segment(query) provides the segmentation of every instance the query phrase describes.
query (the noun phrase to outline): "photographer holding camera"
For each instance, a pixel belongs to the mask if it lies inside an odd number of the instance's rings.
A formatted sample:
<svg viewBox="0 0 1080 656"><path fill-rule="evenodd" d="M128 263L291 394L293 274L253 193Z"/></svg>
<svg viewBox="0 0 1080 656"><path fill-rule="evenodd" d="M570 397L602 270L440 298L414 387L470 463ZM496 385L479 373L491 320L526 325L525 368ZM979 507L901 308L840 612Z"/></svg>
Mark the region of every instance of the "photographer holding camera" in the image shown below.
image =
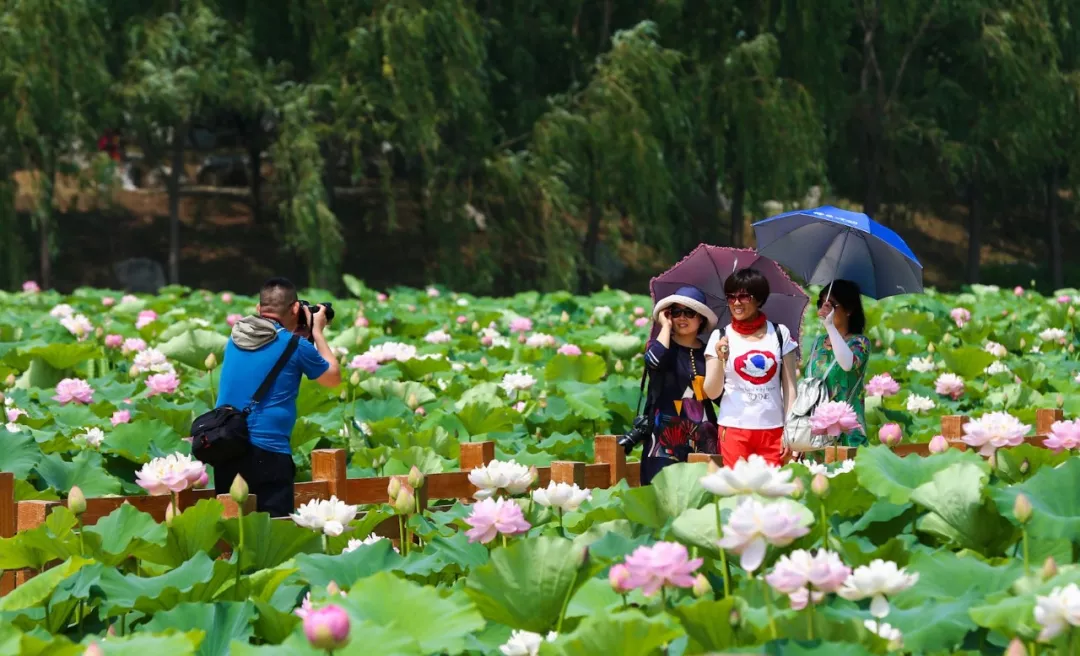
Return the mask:
<svg viewBox="0 0 1080 656"><path fill-rule="evenodd" d="M220 423L236 417L246 418L248 442L238 454L211 459L217 494L227 494L236 474L242 475L257 500L257 509L274 517L289 516L294 510L295 465L292 458L290 439L297 417L296 403L302 375L326 387L337 387L341 382L339 364L323 334L324 327L334 317L330 303L312 305L298 299L295 286L286 278L272 278L264 284L260 292L257 314L237 321L225 351L216 410L217 414L232 413ZM241 441L230 434L208 448L228 442L230 447Z"/></svg>

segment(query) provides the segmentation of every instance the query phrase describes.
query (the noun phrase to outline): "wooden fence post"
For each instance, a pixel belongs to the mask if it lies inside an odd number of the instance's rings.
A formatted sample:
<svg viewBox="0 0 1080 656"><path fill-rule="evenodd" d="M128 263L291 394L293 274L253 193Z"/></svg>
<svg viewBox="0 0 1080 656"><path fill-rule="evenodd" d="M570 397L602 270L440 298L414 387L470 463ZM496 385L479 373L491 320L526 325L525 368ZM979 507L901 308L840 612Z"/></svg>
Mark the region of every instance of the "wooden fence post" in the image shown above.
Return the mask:
<svg viewBox="0 0 1080 656"><path fill-rule="evenodd" d="M1035 435L1041 437L1049 435L1052 426L1055 422L1064 420L1064 414L1062 409L1058 408L1044 408L1037 410L1036 415Z"/></svg>
<svg viewBox="0 0 1080 656"><path fill-rule="evenodd" d="M581 488L585 488L585 463L572 461L555 461L551 463L550 474L551 482L571 484L575 484Z"/></svg>
<svg viewBox="0 0 1080 656"><path fill-rule="evenodd" d="M599 464L605 464L609 466L609 486L614 486L621 480L626 479L626 454L622 447L618 445L616 436L610 435L603 435L594 437L594 461Z"/></svg>
<svg viewBox="0 0 1080 656"><path fill-rule="evenodd" d="M239 506L228 493L216 497L219 502L225 507L222 515L222 519L231 519L239 517ZM255 494L250 494L244 504L243 510L245 514L256 512L257 500Z"/></svg>
<svg viewBox="0 0 1080 656"><path fill-rule="evenodd" d="M691 453L688 456L688 463L713 463L719 467L723 467L723 460L721 454Z"/></svg>
<svg viewBox="0 0 1080 656"><path fill-rule="evenodd" d="M495 460L495 446L494 442L488 441L482 442L469 442L460 444L460 467L461 471L467 471L482 467Z"/></svg>
<svg viewBox="0 0 1080 656"><path fill-rule="evenodd" d="M61 505L58 501L22 501L16 505L16 530L20 532L32 529L44 523L52 508ZM35 576L34 570L25 569L16 571L15 582L16 586L22 585Z"/></svg>
<svg viewBox="0 0 1080 656"><path fill-rule="evenodd" d="M0 538L10 538L16 535L16 508L14 494L14 475L9 472L0 472ZM0 572L0 597L14 590L16 576L14 571Z"/></svg>
<svg viewBox="0 0 1080 656"><path fill-rule="evenodd" d="M347 457L344 449L318 449L311 452L312 480L317 481L327 481L329 494L343 500L344 499L347 476Z"/></svg>
<svg viewBox="0 0 1080 656"><path fill-rule="evenodd" d="M941 418L941 434L946 440L953 441L960 440L965 434L962 427L969 421L969 417L962 415L948 415Z"/></svg>

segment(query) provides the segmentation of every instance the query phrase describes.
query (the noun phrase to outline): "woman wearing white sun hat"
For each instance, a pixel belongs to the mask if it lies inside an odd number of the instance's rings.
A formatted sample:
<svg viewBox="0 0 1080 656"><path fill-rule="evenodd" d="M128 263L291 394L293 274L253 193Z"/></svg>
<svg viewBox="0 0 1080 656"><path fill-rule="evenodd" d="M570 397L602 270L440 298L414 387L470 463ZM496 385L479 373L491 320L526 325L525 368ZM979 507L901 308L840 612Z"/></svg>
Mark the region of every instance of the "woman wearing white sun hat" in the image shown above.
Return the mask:
<svg viewBox="0 0 1080 656"><path fill-rule="evenodd" d="M656 303L652 316L661 328L657 337L649 342L644 356L650 377L648 406L651 431L643 453L641 472L641 484L648 484L663 467L673 463L686 461L690 452L716 453L716 419L712 401L704 395L705 347L702 336L713 330L718 322L717 314L707 306L704 294L694 286L685 286Z"/></svg>

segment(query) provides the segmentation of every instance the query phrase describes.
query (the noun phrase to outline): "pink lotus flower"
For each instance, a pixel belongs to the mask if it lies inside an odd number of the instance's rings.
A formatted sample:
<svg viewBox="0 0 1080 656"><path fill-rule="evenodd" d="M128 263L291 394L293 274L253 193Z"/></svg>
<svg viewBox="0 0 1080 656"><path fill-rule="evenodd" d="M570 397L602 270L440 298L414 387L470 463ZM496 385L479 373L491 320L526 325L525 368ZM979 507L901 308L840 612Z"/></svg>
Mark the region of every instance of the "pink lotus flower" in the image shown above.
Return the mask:
<svg viewBox="0 0 1080 656"><path fill-rule="evenodd" d="M102 305L106 307L112 307L116 302L115 298L110 296L102 297Z"/></svg>
<svg viewBox="0 0 1080 656"><path fill-rule="evenodd" d="M971 312L965 308L957 307L950 312L951 317L958 327L962 327L971 320Z"/></svg>
<svg viewBox="0 0 1080 656"><path fill-rule="evenodd" d="M954 401L960 399L964 394L965 390L965 386L963 378L955 374L949 373L944 373L939 376L935 382L935 390L938 394L952 398Z"/></svg>
<svg viewBox="0 0 1080 656"><path fill-rule="evenodd" d="M233 295L228 292L223 292L220 297L222 302L228 304L233 303Z"/></svg>
<svg viewBox="0 0 1080 656"><path fill-rule="evenodd" d="M110 334L105 337L104 343L106 347L116 349L121 347L124 343L124 339L122 335L114 334Z"/></svg>
<svg viewBox="0 0 1080 656"><path fill-rule="evenodd" d="M158 316L157 313L152 310L144 310L138 313L137 321L135 325L136 329L141 329L157 320Z"/></svg>
<svg viewBox="0 0 1080 656"><path fill-rule="evenodd" d="M1068 295L1061 295L1057 297L1057 302L1060 304L1068 304L1072 302L1072 298Z"/></svg>
<svg viewBox="0 0 1080 656"><path fill-rule="evenodd" d="M361 369L369 373L374 373L379 367L379 363L377 358L366 354L356 355L346 367L351 370Z"/></svg>
<svg viewBox="0 0 1080 656"><path fill-rule="evenodd" d="M945 452L949 447L948 441L941 435L936 435L929 441L929 450L931 454L939 454Z"/></svg>
<svg viewBox="0 0 1080 656"><path fill-rule="evenodd" d="M382 293L378 293L376 297L378 302L383 303L381 302L385 302L388 300L388 296L386 294Z"/></svg>
<svg viewBox="0 0 1080 656"><path fill-rule="evenodd" d="M1068 421L1057 421L1052 424L1049 435L1043 443L1044 447L1052 449L1056 452L1080 448L1080 420L1072 420Z"/></svg>
<svg viewBox="0 0 1080 656"><path fill-rule="evenodd" d="M999 448L1021 444L1031 427L1023 424L1016 418L1005 412L992 412L984 415L978 419L970 421L964 425L965 436L961 439L966 443L978 448L981 455L990 456Z"/></svg>
<svg viewBox="0 0 1080 656"><path fill-rule="evenodd" d="M134 295L130 294L125 294L121 299L121 304L132 303L138 301L138 297Z"/></svg>
<svg viewBox="0 0 1080 656"><path fill-rule="evenodd" d="M129 423L131 418L131 414L129 410L118 410L113 413L110 420L113 426Z"/></svg>
<svg viewBox="0 0 1080 656"><path fill-rule="evenodd" d="M899 383L888 373L882 373L871 378L865 386L865 391L868 396L875 396L886 397L894 395L898 393L900 389Z"/></svg>
<svg viewBox="0 0 1080 656"><path fill-rule="evenodd" d="M825 593L835 593L841 588L852 570L841 562L840 557L835 553L825 550L820 550L814 555L805 550L798 550L781 557L777 562L772 573L765 577L769 585L782 594L794 595L803 590ZM821 598L814 598L815 604Z"/></svg>
<svg viewBox="0 0 1080 656"><path fill-rule="evenodd" d="M343 647L349 642L350 624L348 613L339 606L332 604L321 608L308 612L303 620L303 629L310 644L317 649L322 649L330 651Z"/></svg>
<svg viewBox="0 0 1080 656"><path fill-rule="evenodd" d="M173 372L167 372L149 376L146 381L148 392L147 396L154 396L160 394L170 394L175 392L178 387L180 382L178 376Z"/></svg>
<svg viewBox="0 0 1080 656"><path fill-rule="evenodd" d="M241 314L236 313L232 313L227 315L226 319L227 325L231 327L235 325L237 322L243 318Z"/></svg>
<svg viewBox="0 0 1080 656"><path fill-rule="evenodd" d="M812 432L819 435L826 434L832 437L836 437L846 432L860 428L858 418L852 406L845 402L826 402L818 406L811 417Z"/></svg>
<svg viewBox="0 0 1080 656"><path fill-rule="evenodd" d="M609 583L614 590L620 594L625 594L634 588L629 584L631 577L630 571L626 565L621 563L612 566L609 571Z"/></svg>
<svg viewBox="0 0 1080 656"><path fill-rule="evenodd" d="M567 344L561 345L557 351L558 355L559 354L572 357L576 357L582 355L581 348L573 344Z"/></svg>
<svg viewBox="0 0 1080 656"><path fill-rule="evenodd" d="M1022 286L1016 286L1013 291L1016 296L1021 296L1023 295L1025 290Z"/></svg>
<svg viewBox="0 0 1080 656"><path fill-rule="evenodd" d="M427 295L431 298L437 298L441 295L439 290L433 287L428 287L426 290Z"/></svg>
<svg viewBox="0 0 1080 656"><path fill-rule="evenodd" d="M93 326L87 317L82 314L61 318L61 323L73 336L77 337L78 341L84 341L93 331Z"/></svg>
<svg viewBox="0 0 1080 656"><path fill-rule="evenodd" d="M464 324L468 321L467 317L463 315L459 315L456 319L456 321L459 325L463 325Z"/></svg>
<svg viewBox="0 0 1080 656"><path fill-rule="evenodd" d="M75 378L69 378L61 380L56 387L56 396L52 397L62 405L73 402L83 404L88 404L92 402L93 393L93 389L86 381Z"/></svg>
<svg viewBox="0 0 1080 656"><path fill-rule="evenodd" d="M418 406L414 412L414 414L421 417L426 416L426 411L423 406Z"/></svg>
<svg viewBox="0 0 1080 656"><path fill-rule="evenodd" d="M635 327L642 328L647 327L651 321L646 317L640 317L635 319L634 323Z"/></svg>
<svg viewBox="0 0 1080 656"><path fill-rule="evenodd" d="M814 589L813 593L809 588L804 587L789 595L789 601L793 610L799 611L805 609L809 604L812 598L814 605L819 603L825 598L825 593Z"/></svg>
<svg viewBox="0 0 1080 656"><path fill-rule="evenodd" d="M6 414L7 422L13 422L17 421L18 417L23 416L28 416L28 414L25 410L17 408L7 408L5 414Z"/></svg>
<svg viewBox="0 0 1080 656"><path fill-rule="evenodd" d="M40 292L40 287L36 281L30 280L26 280L22 285L22 291L26 293L36 293Z"/></svg>
<svg viewBox="0 0 1080 656"><path fill-rule="evenodd" d="M516 411L520 413L524 413L527 404L523 401L519 401L513 406Z"/></svg>
<svg viewBox="0 0 1080 656"><path fill-rule="evenodd" d="M737 506L730 516L722 532L723 537L717 543L720 547L740 555L740 565L745 571L752 572L760 567L764 559L768 545L785 546L810 532L806 526L798 504L786 499L767 504L763 504L755 499L748 497Z"/></svg>
<svg viewBox="0 0 1080 656"><path fill-rule="evenodd" d="M646 597L651 596L665 586L684 588L692 588L695 581L694 571L703 564L703 559L690 559L686 547L680 543L670 542L660 542L650 546L640 546L624 560L630 577L624 584L630 588L640 588Z"/></svg>
<svg viewBox="0 0 1080 656"><path fill-rule="evenodd" d="M156 458L145 464L136 474L136 483L145 489L152 495L163 495L182 491L197 483L206 473L205 465L201 462L192 460L190 456L178 453L174 453L167 456Z"/></svg>
<svg viewBox="0 0 1080 656"><path fill-rule="evenodd" d="M634 315L637 316L641 316L645 314L645 309L639 306L634 308Z"/></svg>
<svg viewBox="0 0 1080 656"><path fill-rule="evenodd" d="M123 343L121 348L122 354L127 355L134 353L139 353L147 349L147 343L142 338L127 338Z"/></svg>
<svg viewBox="0 0 1080 656"><path fill-rule="evenodd" d="M366 317L362 315L358 315L354 322L354 326L359 327L365 327L363 328L369 327L370 323Z"/></svg>
<svg viewBox="0 0 1080 656"><path fill-rule="evenodd" d="M891 448L901 443L903 436L902 431L899 425L895 423L889 423L882 426L879 432L879 439L881 443Z"/></svg>
<svg viewBox="0 0 1080 656"><path fill-rule="evenodd" d="M533 327L533 323L531 319L523 317L515 317L510 323L510 333L525 333L531 331Z"/></svg>
<svg viewBox="0 0 1080 656"><path fill-rule="evenodd" d="M471 515L464 520L473 528L466 531L470 543L480 542L485 544L493 540L499 534L512 536L523 533L529 530L532 526L525 519L519 506L511 500L486 498L474 504Z"/></svg>

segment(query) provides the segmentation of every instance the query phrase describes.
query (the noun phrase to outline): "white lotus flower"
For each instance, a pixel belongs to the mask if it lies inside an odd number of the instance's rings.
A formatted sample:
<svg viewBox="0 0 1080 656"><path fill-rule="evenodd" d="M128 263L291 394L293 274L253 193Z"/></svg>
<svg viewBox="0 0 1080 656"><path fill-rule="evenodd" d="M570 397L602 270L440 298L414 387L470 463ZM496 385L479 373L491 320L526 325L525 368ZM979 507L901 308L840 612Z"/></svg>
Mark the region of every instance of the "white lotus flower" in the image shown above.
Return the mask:
<svg viewBox="0 0 1080 656"><path fill-rule="evenodd" d="M853 459L847 459L832 468L823 463L811 462L806 465L812 475L822 474L829 478L831 478L853 471L856 463Z"/></svg>
<svg viewBox="0 0 1080 656"><path fill-rule="evenodd" d="M175 373L173 365L169 363L166 356L158 350L153 348L149 348L140 352L135 356L132 371L139 373Z"/></svg>
<svg viewBox="0 0 1080 656"><path fill-rule="evenodd" d="M555 346L557 342L553 336L542 333L534 333L527 338L526 342L526 346L530 348L551 348Z"/></svg>
<svg viewBox="0 0 1080 656"><path fill-rule="evenodd" d="M594 314L596 318L601 320L611 315L613 311L611 307L605 306L598 306L594 308Z"/></svg>
<svg viewBox="0 0 1080 656"><path fill-rule="evenodd" d="M532 495L535 502L546 507L553 507L566 512L577 510L584 501L591 499L591 492L587 489L581 489L576 484L558 483L552 480L547 487L534 490Z"/></svg>
<svg viewBox="0 0 1080 656"><path fill-rule="evenodd" d="M513 630L509 639L504 645L500 646L500 650L504 656L538 656L540 647L545 638L537 633L521 630ZM556 639L558 634L554 631L547 633L546 642L552 642Z"/></svg>
<svg viewBox="0 0 1080 656"><path fill-rule="evenodd" d="M986 374L991 376L1003 373L1007 373L1011 370L1003 363L999 361L995 361L984 370Z"/></svg>
<svg viewBox="0 0 1080 656"><path fill-rule="evenodd" d="M1057 328L1049 328L1039 332L1039 338L1044 342L1055 342L1064 344L1067 339L1067 333L1063 329Z"/></svg>
<svg viewBox="0 0 1080 656"><path fill-rule="evenodd" d="M105 437L103 432L100 428L94 427L89 429L84 433L75 436L72 440L75 444L83 446L90 446L96 448L101 445Z"/></svg>
<svg viewBox="0 0 1080 656"><path fill-rule="evenodd" d="M10 433L16 433L21 432L23 426L17 423L13 422L9 422L5 424L6 430Z"/></svg>
<svg viewBox="0 0 1080 656"><path fill-rule="evenodd" d="M534 472L529 468L512 460L510 461L493 461L481 467L469 471L469 480L479 490L473 495L478 499L482 500L494 496L499 490L503 490L508 494L513 495L522 494L528 490L535 481Z"/></svg>
<svg viewBox="0 0 1080 656"><path fill-rule="evenodd" d="M1080 589L1074 582L1064 587L1055 587L1048 596L1037 596L1034 612L1035 621L1042 627L1037 639L1044 642L1052 640L1061 633L1071 627L1080 626Z"/></svg>
<svg viewBox="0 0 1080 656"><path fill-rule="evenodd" d="M54 306L50 311L50 316L61 319L72 316L74 313L74 309L69 304L64 303Z"/></svg>
<svg viewBox="0 0 1080 656"><path fill-rule="evenodd" d="M522 372L517 373L511 373L505 375L500 385L506 392L508 396L512 396L515 392L529 389L535 385L537 381L533 376Z"/></svg>
<svg viewBox="0 0 1080 656"><path fill-rule="evenodd" d="M893 596L913 586L919 579L918 573L910 574L903 568L899 568L894 562L875 559L869 565L857 567L838 592L841 597L854 601L871 598L870 610L873 617L884 618L889 612L888 596Z"/></svg>
<svg viewBox="0 0 1080 656"><path fill-rule="evenodd" d="M81 314L63 317L60 322L68 331L80 341L85 340L93 331L93 326L88 318Z"/></svg>
<svg viewBox="0 0 1080 656"><path fill-rule="evenodd" d="M356 517L358 506L345 504L334 495L328 500L313 500L301 506L291 517L297 525L319 531L330 536L337 536L344 532L346 525Z"/></svg>
<svg viewBox="0 0 1080 656"><path fill-rule="evenodd" d="M984 347L985 351L999 358L1007 356L1008 352L1007 348L1003 345L999 343L991 341L988 341Z"/></svg>
<svg viewBox="0 0 1080 656"><path fill-rule="evenodd" d="M915 394L911 394L907 399L906 406L908 411L916 414L932 410L936 407L936 403L931 399L927 397Z"/></svg>
<svg viewBox="0 0 1080 656"><path fill-rule="evenodd" d="M433 344L442 344L449 343L452 339L451 335L445 331L440 329L429 333L424 338L425 342Z"/></svg>
<svg viewBox="0 0 1080 656"><path fill-rule="evenodd" d="M722 531L723 536L717 543L721 548L729 550L740 555L740 566L748 572L752 572L762 565L768 545L785 546L809 532L798 504L787 499L765 504L746 496L731 514Z"/></svg>
<svg viewBox="0 0 1080 656"><path fill-rule="evenodd" d="M373 533L363 540L354 538L349 540L347 546L342 550L342 554L349 553L362 546L374 544L387 538ZM392 547L394 551L400 553L398 547Z"/></svg>
<svg viewBox="0 0 1080 656"><path fill-rule="evenodd" d="M718 496L730 496L746 494L757 494L768 497L786 497L796 489L796 485L790 481L794 472L769 464L761 455L753 454L747 459L739 459L732 468L724 467L701 478L700 482L705 489Z"/></svg>
<svg viewBox="0 0 1080 656"><path fill-rule="evenodd" d="M934 370L935 366L932 356L928 356L924 358L914 357L907 366L907 370L919 373L926 373Z"/></svg>
<svg viewBox="0 0 1080 656"><path fill-rule="evenodd" d="M888 641L888 650L895 651L902 649L903 645L903 639L902 634L899 630L887 623L879 623L874 620L865 620L864 623L865 628L880 637Z"/></svg>

